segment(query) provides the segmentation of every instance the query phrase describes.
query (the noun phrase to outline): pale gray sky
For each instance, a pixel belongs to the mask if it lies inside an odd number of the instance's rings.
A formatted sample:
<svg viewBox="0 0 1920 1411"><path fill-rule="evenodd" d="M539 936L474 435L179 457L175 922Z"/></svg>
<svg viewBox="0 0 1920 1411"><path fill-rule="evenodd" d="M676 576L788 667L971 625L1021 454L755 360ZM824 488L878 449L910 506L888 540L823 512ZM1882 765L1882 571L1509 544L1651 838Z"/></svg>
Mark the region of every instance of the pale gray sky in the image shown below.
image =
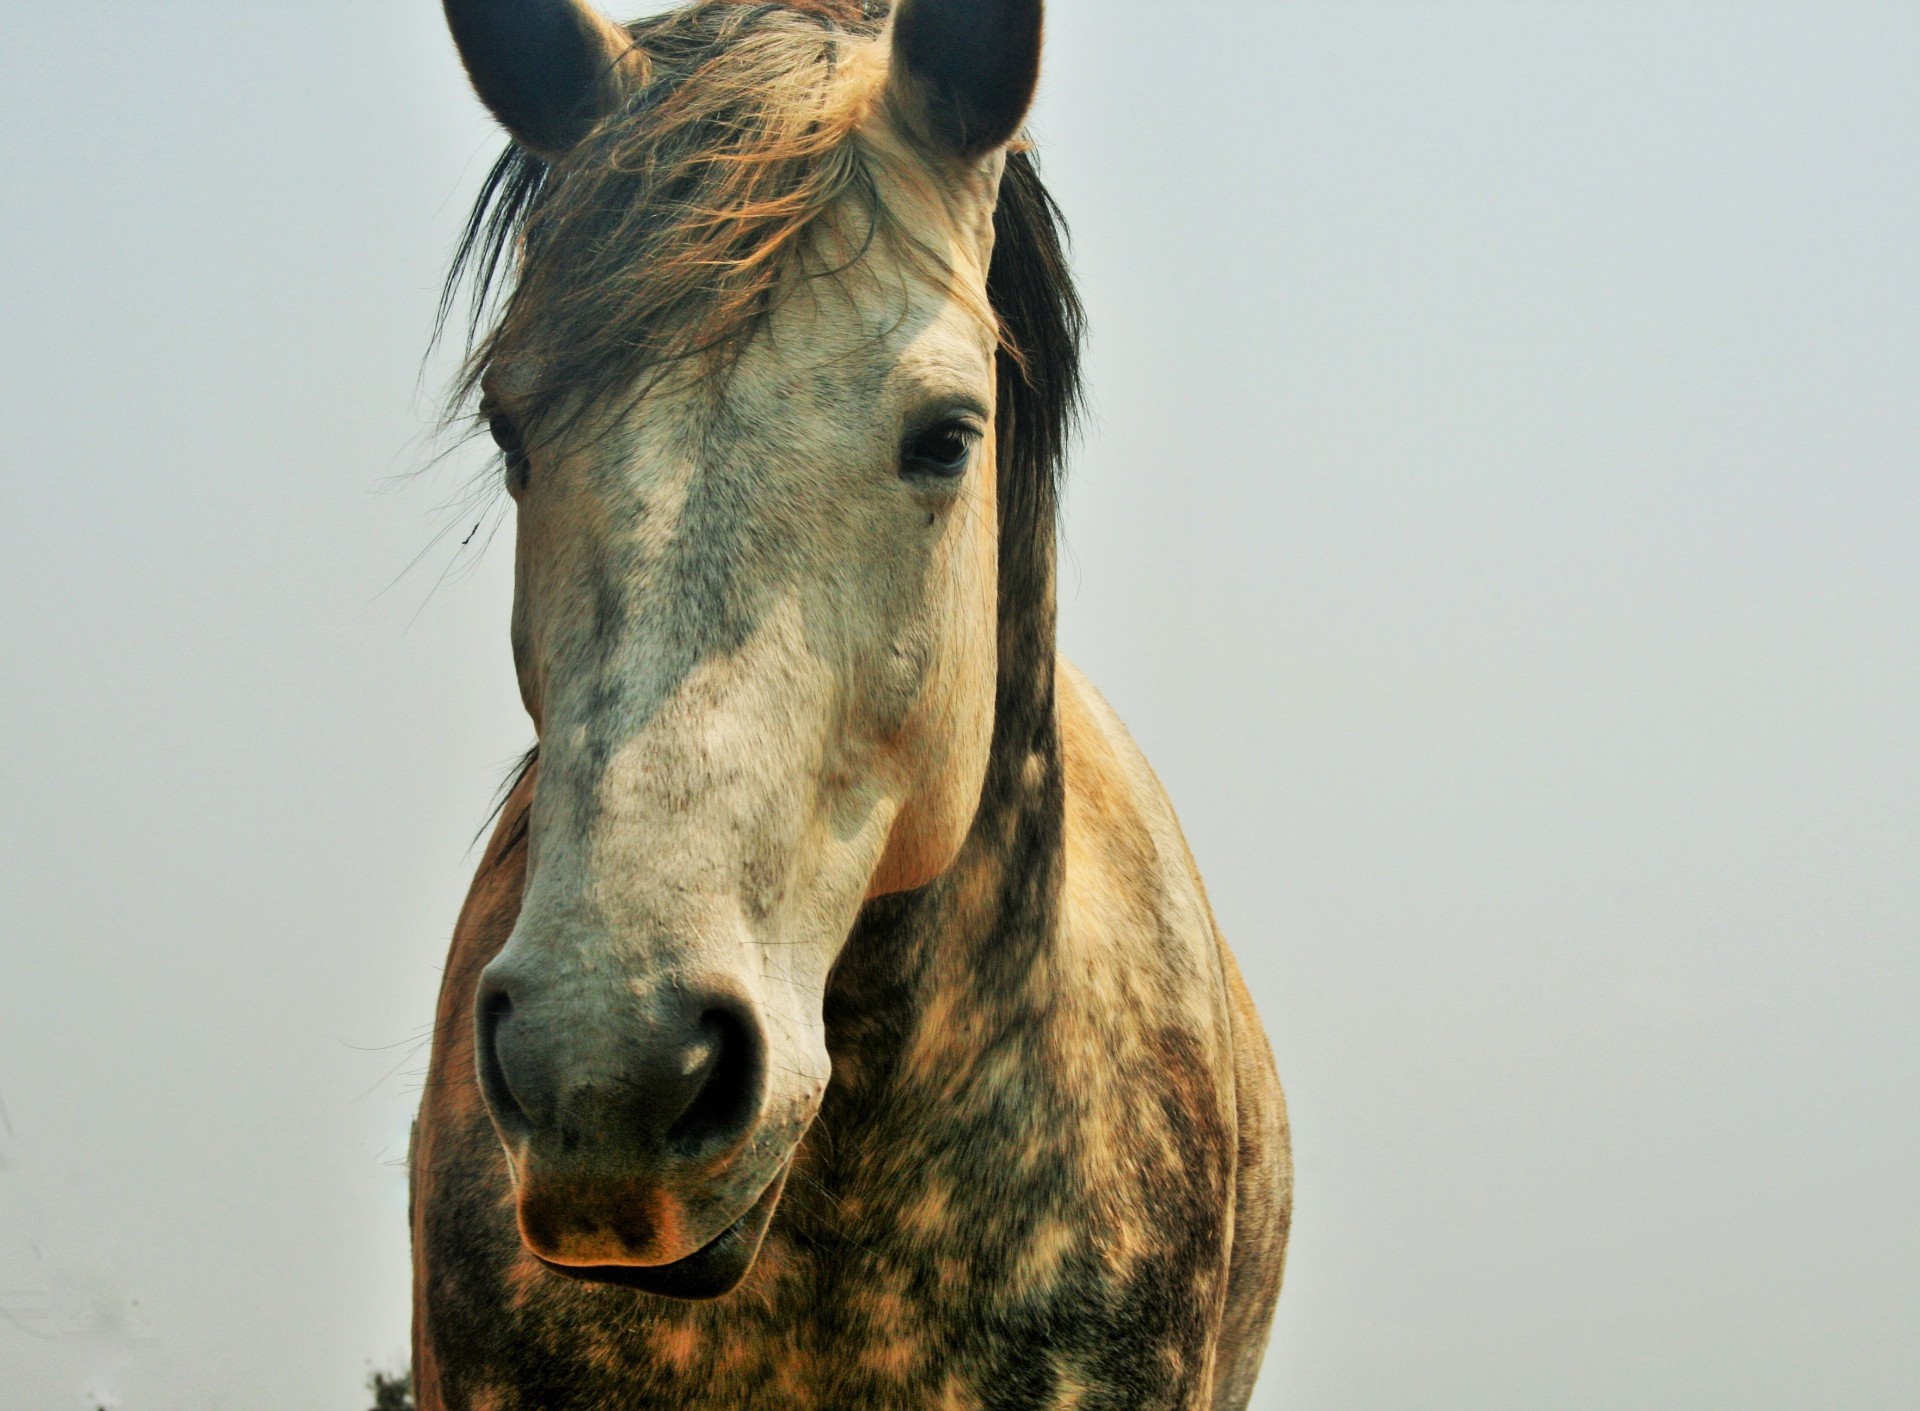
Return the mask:
<svg viewBox="0 0 1920 1411"><path fill-rule="evenodd" d="M1920 1397L1920 129L1920 8L1909 4L1055 3L1040 134L1093 310L1096 423L1073 468L1063 638L1134 726L1173 794L1271 1029L1293 1101L1301 1178L1296 1243L1260 1411L1891 1411ZM358 1411L365 1368L404 1356L408 1302L402 1155L440 961L493 783L526 738L506 648L509 553L454 553L472 521L440 515L472 461L424 475L433 402L416 391L438 272L496 140L465 92L430 0L128 4L0 0L0 282L0 900L0 1411L61 1411L96 1393L131 1411Z"/></svg>

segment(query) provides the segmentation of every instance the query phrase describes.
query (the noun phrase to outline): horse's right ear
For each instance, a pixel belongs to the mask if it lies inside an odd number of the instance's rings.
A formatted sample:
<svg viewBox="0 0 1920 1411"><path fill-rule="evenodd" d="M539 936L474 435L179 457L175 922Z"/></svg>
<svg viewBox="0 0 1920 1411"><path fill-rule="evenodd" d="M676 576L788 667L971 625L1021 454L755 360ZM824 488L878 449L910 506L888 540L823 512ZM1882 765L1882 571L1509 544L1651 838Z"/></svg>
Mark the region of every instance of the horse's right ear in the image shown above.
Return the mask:
<svg viewBox="0 0 1920 1411"><path fill-rule="evenodd" d="M894 7L890 88L895 106L920 138L946 155L973 161L1008 143L1017 134L1032 102L1039 75L1043 22L1043 0L902 0Z"/></svg>
<svg viewBox="0 0 1920 1411"><path fill-rule="evenodd" d="M628 71L639 57L629 33L580 0L443 0L446 17L467 72L480 98L517 141L538 155L553 160L571 149L624 95Z"/></svg>

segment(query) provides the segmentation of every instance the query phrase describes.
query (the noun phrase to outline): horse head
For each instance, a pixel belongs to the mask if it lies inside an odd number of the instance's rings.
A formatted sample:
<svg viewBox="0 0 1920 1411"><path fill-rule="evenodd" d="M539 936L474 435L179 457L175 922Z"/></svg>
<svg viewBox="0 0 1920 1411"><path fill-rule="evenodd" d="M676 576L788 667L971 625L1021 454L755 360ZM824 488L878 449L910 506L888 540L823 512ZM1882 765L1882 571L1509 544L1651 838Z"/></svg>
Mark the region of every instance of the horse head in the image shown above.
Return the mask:
<svg viewBox="0 0 1920 1411"><path fill-rule="evenodd" d="M706 3L630 32L571 0L445 0L450 25L476 90L520 146L501 178L521 193L514 286L472 372L518 514L513 644L523 700L538 730L539 768L520 918L477 993L475 1052L485 1098L512 1171L519 1229L529 1250L559 1272L681 1297L712 1297L734 1288L751 1265L831 1073L822 1003L829 976L863 905L926 885L953 865L978 810L995 722L1003 342L988 291L999 184L1036 85L1040 0L906 0L881 21L850 0L778 8Z"/></svg>

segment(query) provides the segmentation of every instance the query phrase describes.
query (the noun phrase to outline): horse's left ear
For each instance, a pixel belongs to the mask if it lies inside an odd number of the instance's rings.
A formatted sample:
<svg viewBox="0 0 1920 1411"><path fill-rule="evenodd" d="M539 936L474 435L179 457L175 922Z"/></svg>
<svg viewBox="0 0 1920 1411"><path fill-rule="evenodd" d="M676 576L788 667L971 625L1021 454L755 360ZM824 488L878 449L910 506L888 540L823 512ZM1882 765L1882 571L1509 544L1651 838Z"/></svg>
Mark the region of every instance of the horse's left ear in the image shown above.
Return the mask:
<svg viewBox="0 0 1920 1411"><path fill-rule="evenodd" d="M1018 131L1032 103L1039 75L1043 24L1043 0L900 0L894 11L890 90L896 108L920 138L945 155L973 161L1007 144Z"/></svg>
<svg viewBox="0 0 1920 1411"><path fill-rule="evenodd" d="M443 0L447 21L475 89L492 113L524 147L549 160L565 154L625 95L628 69L642 60L628 33L582 0Z"/></svg>

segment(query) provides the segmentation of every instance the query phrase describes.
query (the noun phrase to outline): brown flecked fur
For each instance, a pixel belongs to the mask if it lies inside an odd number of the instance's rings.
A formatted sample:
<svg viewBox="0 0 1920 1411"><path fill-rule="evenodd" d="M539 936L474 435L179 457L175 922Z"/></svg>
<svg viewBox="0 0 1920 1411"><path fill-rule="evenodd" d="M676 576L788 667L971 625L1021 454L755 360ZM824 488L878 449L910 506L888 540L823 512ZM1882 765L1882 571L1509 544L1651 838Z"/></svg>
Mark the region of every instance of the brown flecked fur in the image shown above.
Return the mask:
<svg viewBox="0 0 1920 1411"><path fill-rule="evenodd" d="M961 863L924 892L872 903L850 943L828 996L836 1075L756 1267L741 1290L713 1304L688 1304L570 1282L539 1270L519 1244L504 1161L472 1074L472 987L515 921L534 769L514 789L459 922L439 1007L440 1028L416 1148L416 1370L422 1408L594 1408L1243 1407L1252 1389L1282 1271L1291 1189L1284 1107L1271 1059L1237 969L1206 918L1196 875L1146 765L1080 676L1064 664L1053 751L993 771L990 800ZM1076 896L1081 881L1129 880L1119 895ZM1206 931L1186 931L1197 906Z"/></svg>

